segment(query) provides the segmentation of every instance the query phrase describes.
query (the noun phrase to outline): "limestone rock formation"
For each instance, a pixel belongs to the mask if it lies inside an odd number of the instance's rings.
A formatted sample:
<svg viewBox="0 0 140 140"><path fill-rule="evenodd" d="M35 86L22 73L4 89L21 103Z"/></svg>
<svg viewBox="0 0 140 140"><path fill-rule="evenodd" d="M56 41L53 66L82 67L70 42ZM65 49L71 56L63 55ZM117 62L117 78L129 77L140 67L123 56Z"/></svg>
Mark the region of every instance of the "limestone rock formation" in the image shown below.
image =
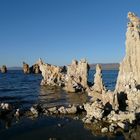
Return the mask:
<svg viewBox="0 0 140 140"><path fill-rule="evenodd" d="M27 63L23 62L23 72L26 74L32 73L37 74L41 73L40 68L39 70L39 65L37 64L35 64L30 67Z"/></svg>
<svg viewBox="0 0 140 140"><path fill-rule="evenodd" d="M58 66L55 66L50 64L44 63L40 58L39 61L37 63L42 74L43 78L41 82L41 85L45 85L58 86L64 86L65 82L65 73L63 73L62 68Z"/></svg>
<svg viewBox="0 0 140 140"><path fill-rule="evenodd" d="M98 120L101 120L103 118L104 114L104 106L102 102L98 100L97 100L93 102L91 102L84 104L84 107L87 113L86 118L85 116L85 120L88 119L88 120L92 120L94 118Z"/></svg>
<svg viewBox="0 0 140 140"><path fill-rule="evenodd" d="M25 74L29 74L30 72L30 68L28 64L24 62L23 63L23 71Z"/></svg>
<svg viewBox="0 0 140 140"><path fill-rule="evenodd" d="M37 63L38 64L43 77L43 79L41 83L41 85L55 85L64 87L65 90L69 92L76 92L85 90L88 85L87 86L87 81L89 66L86 60L84 59L78 62L79 61L74 60L71 65L70 64L67 68L65 67L60 67L52 65L45 63L40 59Z"/></svg>
<svg viewBox="0 0 140 140"><path fill-rule="evenodd" d="M129 12L128 15L128 17L130 21L128 23L126 35L126 54L123 60L120 65L120 69L117 81L116 88L117 91L120 92L125 90L126 86L134 86L130 84L132 80L135 81L136 86L139 87L140 83L140 49L140 19L133 13Z"/></svg>
<svg viewBox="0 0 140 140"><path fill-rule="evenodd" d="M7 73L7 69L6 65L3 65L1 68L1 73Z"/></svg>
<svg viewBox="0 0 140 140"><path fill-rule="evenodd" d="M140 19L133 13L129 12L128 15L130 22L128 23L126 35L126 54L121 64L120 65L120 70L118 76L116 87L116 92L120 93L118 95L119 108L122 110L127 110L131 112L140 113L140 101L139 103L140 97L140 60L139 62L140 56Z"/></svg>
<svg viewBox="0 0 140 140"><path fill-rule="evenodd" d="M126 90L125 91L126 94L124 95L127 95L127 99L124 103L126 104L127 110L138 113L140 113L140 90L138 90L135 88L132 89L130 88Z"/></svg>
<svg viewBox="0 0 140 140"><path fill-rule="evenodd" d="M67 66L67 73L66 86L66 90L70 92L74 92L78 91L85 90L88 85L88 78L87 80L88 76L89 66L87 61L84 59L80 60L79 62L75 60L73 60L71 65Z"/></svg>
<svg viewBox="0 0 140 140"><path fill-rule="evenodd" d="M30 72L36 74L42 73L41 72L39 68L39 65L38 64L34 64L34 65L30 67Z"/></svg>
<svg viewBox="0 0 140 140"><path fill-rule="evenodd" d="M101 67L98 63L96 66L96 72L94 76L94 84L92 88L93 90L99 93L102 93L105 89L104 84L103 86L102 76L102 72Z"/></svg>
<svg viewBox="0 0 140 140"><path fill-rule="evenodd" d="M102 94L102 96L101 100L103 103L103 105L109 107L114 110L118 110L119 108L119 106L117 94L116 92L108 91L104 91Z"/></svg>
<svg viewBox="0 0 140 140"><path fill-rule="evenodd" d="M111 96L114 94L109 94L109 91L108 93L103 83L102 76L102 72L101 67L98 63L96 66L96 72L94 76L94 85L90 88L87 89L88 94L91 98L92 96L92 101L96 101L97 99L101 100L104 104L105 105L108 101L112 106L112 101L114 96Z"/></svg>

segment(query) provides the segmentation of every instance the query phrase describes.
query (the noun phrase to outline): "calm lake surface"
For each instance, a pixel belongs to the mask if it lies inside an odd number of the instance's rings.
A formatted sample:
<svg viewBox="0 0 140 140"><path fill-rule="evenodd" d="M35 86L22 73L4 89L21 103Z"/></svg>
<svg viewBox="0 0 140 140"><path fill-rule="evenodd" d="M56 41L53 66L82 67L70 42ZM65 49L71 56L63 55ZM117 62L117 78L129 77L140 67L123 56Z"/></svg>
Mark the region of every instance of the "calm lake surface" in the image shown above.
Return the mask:
<svg viewBox="0 0 140 140"><path fill-rule="evenodd" d="M71 103L76 104L81 103L81 104L86 101L86 95L78 93L73 93L69 94L60 88L55 88L40 86L40 84L42 77L40 74L23 74L23 72L22 71L18 71L10 70L12 71L8 71L8 73L4 74L0 73L0 102L6 102L10 103L19 108L25 108L25 109L30 107L34 104L38 104L39 103L43 105L51 106L58 105L63 105ZM103 79L104 83L107 88L108 89L113 90L115 86L118 73L118 71L103 71ZM95 71L90 71L89 74L89 81L92 82L93 82L94 75Z"/></svg>
<svg viewBox="0 0 140 140"><path fill-rule="evenodd" d="M30 139L39 140L77 140L91 140L89 139L96 140L125 140L123 133L117 134L113 137L107 136L95 136L97 135L86 127L81 121L77 121L70 118L64 117L49 117L41 116L35 119L23 118L19 120L12 120L9 118L8 120L0 119L0 140L21 140L26 139L26 140ZM38 103L44 106L69 105L67 104L81 104L87 101L87 95L80 93L67 93L60 88L53 88L40 86L41 79L42 79L41 75L37 75L33 74L26 75L21 71L16 71L12 70L5 74L0 74L0 102L6 102L10 103L16 107L24 110L28 109L33 105ZM105 85L108 89L113 90L115 86L118 73L117 69L110 71L103 71L103 80ZM93 82L94 75L95 71L89 71L89 82ZM61 124L61 127L58 127L58 124Z"/></svg>

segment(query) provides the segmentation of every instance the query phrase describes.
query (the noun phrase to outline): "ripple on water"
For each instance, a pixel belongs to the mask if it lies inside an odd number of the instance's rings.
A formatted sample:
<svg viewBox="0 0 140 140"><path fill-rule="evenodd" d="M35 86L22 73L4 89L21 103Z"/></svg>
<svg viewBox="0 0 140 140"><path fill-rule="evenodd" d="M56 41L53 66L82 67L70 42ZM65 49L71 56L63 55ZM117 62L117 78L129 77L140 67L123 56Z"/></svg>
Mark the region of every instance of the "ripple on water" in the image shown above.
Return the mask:
<svg viewBox="0 0 140 140"><path fill-rule="evenodd" d="M0 74L1 79L0 80L0 101L3 102L9 102L13 104L21 106L26 108L28 105L28 107L36 103L44 104L47 106L63 105L74 104L81 104L87 100L87 97L85 93L67 93L63 90L61 88L51 87L45 86L47 87L40 86L40 82L42 78L41 75L37 75L31 74L27 75L22 73L24 72L21 71L8 71L8 73L6 74ZM107 87L108 88L112 90L115 86L117 75L117 71L103 71L103 78L104 82ZM90 71L89 76L89 81L93 82L93 79L95 71Z"/></svg>

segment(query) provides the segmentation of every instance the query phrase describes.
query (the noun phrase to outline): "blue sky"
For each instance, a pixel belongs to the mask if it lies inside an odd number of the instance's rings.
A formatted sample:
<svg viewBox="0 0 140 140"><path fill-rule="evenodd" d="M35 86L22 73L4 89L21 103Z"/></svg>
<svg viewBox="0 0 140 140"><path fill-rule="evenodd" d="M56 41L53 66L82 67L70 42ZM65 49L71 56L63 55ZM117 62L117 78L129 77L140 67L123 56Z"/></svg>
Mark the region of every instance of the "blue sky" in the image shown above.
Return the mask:
<svg viewBox="0 0 140 140"><path fill-rule="evenodd" d="M134 0L136 1L128 0L0 0L0 65L5 64L8 66L22 66L22 62L24 61L30 64L30 65L36 62L38 58L42 58L46 62L57 65L66 65L70 63L72 59L77 59L86 58L91 63L105 63L120 62L124 56L125 52L125 36L127 20L127 14L130 10L140 16L140 0Z"/></svg>

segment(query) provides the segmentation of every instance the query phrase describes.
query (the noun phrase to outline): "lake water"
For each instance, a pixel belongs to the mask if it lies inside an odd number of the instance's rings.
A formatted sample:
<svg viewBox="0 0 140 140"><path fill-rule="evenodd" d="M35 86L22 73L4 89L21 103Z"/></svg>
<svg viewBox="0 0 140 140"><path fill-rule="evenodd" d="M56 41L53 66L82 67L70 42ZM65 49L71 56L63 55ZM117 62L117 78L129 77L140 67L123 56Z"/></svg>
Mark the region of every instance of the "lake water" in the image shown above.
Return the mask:
<svg viewBox="0 0 140 140"><path fill-rule="evenodd" d="M74 94L74 93L69 94L60 88L55 88L40 86L40 84L42 77L40 74L23 74L23 72L22 71L18 71L10 70L12 71L8 71L8 73L4 74L0 73L0 102L6 102L10 103L19 108L28 108L34 104L39 103L43 105L51 106L58 105L62 105L72 103L76 104L75 103L79 104L85 102L86 100L86 95L78 93ZM107 88L108 89L113 90L115 86L117 77L118 71L103 71L103 79L104 83ZM90 82L93 82L94 75L95 71L90 71L89 74L89 78L88 78Z"/></svg>
<svg viewBox="0 0 140 140"><path fill-rule="evenodd" d="M24 139L29 140L33 139L36 140L89 140L95 139L93 140L125 140L123 133L117 134L113 137L107 136L101 136L103 135L95 136L97 135L86 127L81 121L77 121L66 117L50 117L40 116L40 117L32 120L28 118L24 118L24 117L20 120L13 120L9 118L7 119L0 119L0 140L20 140ZM41 75L33 74L26 75L21 71L14 71L10 70L7 74L0 74L0 102L7 102L13 104L16 108L25 109L29 109L33 105L38 103L44 106L69 105L67 104L81 104L87 101L87 95L80 93L67 93L60 88L56 88L46 87L40 86L40 84L42 77ZM115 69L111 71L103 71L103 81L107 89L113 90L115 86L118 73ZM95 71L89 71L89 81L93 83L93 79ZM62 127L58 127L58 124L61 124Z"/></svg>

